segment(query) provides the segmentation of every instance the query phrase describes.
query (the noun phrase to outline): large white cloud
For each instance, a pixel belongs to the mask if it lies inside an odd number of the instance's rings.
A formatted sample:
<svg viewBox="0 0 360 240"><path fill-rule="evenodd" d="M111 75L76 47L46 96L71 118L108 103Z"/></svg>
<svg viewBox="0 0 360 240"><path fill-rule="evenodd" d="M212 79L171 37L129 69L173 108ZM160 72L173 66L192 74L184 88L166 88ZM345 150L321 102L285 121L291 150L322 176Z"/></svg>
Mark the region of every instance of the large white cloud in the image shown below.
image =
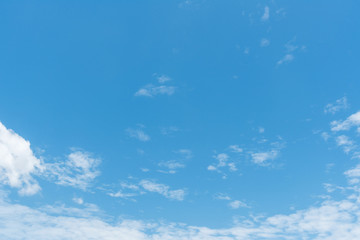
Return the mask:
<svg viewBox="0 0 360 240"><path fill-rule="evenodd" d="M0 121L0 183L19 189L19 194L24 195L32 195L36 193L41 189L39 185L32 175L42 169L41 165L41 161L36 157L30 147L30 142L26 140L17 134L12 130L6 128Z"/></svg>

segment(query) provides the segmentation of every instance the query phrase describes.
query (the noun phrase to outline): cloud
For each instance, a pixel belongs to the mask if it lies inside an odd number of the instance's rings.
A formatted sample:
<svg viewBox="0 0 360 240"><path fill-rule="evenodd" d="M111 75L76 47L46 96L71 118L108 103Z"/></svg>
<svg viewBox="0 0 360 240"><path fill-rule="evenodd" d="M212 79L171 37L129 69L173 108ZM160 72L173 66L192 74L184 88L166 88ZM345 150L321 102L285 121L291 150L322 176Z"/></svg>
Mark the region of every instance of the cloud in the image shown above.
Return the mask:
<svg viewBox="0 0 360 240"><path fill-rule="evenodd" d="M155 193L157 193L167 198L172 200L183 201L185 197L186 193L184 189L171 190L169 186L164 184L161 184L151 180L142 180L137 183L133 184L123 183L121 183L121 190L116 192L112 192L108 193L109 196L114 197L122 198L126 199L127 198L131 198L139 195L143 195L150 192Z"/></svg>
<svg viewBox="0 0 360 240"><path fill-rule="evenodd" d="M214 156L214 158L219 162L216 164L210 165L206 168L210 171L217 171L220 169L218 168L228 167L230 171L232 171L233 172L238 170L234 162L229 162L229 155L225 153L221 153Z"/></svg>
<svg viewBox="0 0 360 240"><path fill-rule="evenodd" d="M182 155L187 159L191 159L193 156L192 151L189 149L180 149L175 152Z"/></svg>
<svg viewBox="0 0 360 240"><path fill-rule="evenodd" d="M157 79L159 83L164 83L172 80L171 79L171 78L165 75L157 75Z"/></svg>
<svg viewBox="0 0 360 240"><path fill-rule="evenodd" d="M338 200L326 199L315 205L305 209L294 211L289 214L279 214L268 217L260 217L256 216L252 219L246 219L226 228L212 228L173 223L159 222L154 221L150 222L123 219L119 221L108 221L96 215L98 211L95 207L82 208L70 208L66 209L62 206L48 206L37 209L28 207L20 204L16 204L0 199L0 239L15 240L19 239L26 240L38 239L43 240L56 240L75 239L80 240L97 239L118 240L116 239L149 240L163 239L172 240L228 240L232 239L243 240L253 239L258 240L288 239L286 240L305 239L328 240L349 240L360 239L360 197L358 188L352 186L343 198ZM158 186L152 182L144 182L145 187L153 192L165 193L170 190L162 185ZM360 178L360 167L358 166L344 173L349 179ZM234 200L232 205L241 207L242 204ZM224 195L223 200L230 201L228 196ZM355 181L350 184L359 184Z"/></svg>
<svg viewBox="0 0 360 240"><path fill-rule="evenodd" d="M348 138L350 137L343 135L341 135L336 137L336 141L337 145L343 147L345 153L349 153L355 146L355 143Z"/></svg>
<svg viewBox="0 0 360 240"><path fill-rule="evenodd" d="M7 129L0 121L0 183L20 190L17 192L21 195L33 195L40 191L40 187L37 181L32 177L43 169L40 159L34 156L34 154L30 147L30 142L26 140L10 129Z"/></svg>
<svg viewBox="0 0 360 240"><path fill-rule="evenodd" d="M241 201L237 200L233 200L235 201L231 201L229 204L229 206L233 209L237 209L241 207L248 207L246 204Z"/></svg>
<svg viewBox="0 0 360 240"><path fill-rule="evenodd" d="M257 164L261 166L265 166L267 165L269 160L273 160L278 157L279 153L279 150L273 149L273 150L265 152L261 152L253 153L251 154L252 160L255 164Z"/></svg>
<svg viewBox="0 0 360 240"><path fill-rule="evenodd" d="M264 13L261 18L262 21L266 21L269 20L270 16L270 10L268 6L267 5L264 9Z"/></svg>
<svg viewBox="0 0 360 240"><path fill-rule="evenodd" d="M241 148L237 145L230 145L229 148L232 152L240 153L243 152L243 149Z"/></svg>
<svg viewBox="0 0 360 240"><path fill-rule="evenodd" d="M97 168L101 161L101 159L93 158L90 153L82 151L74 151L68 155L66 161L61 161L54 163L50 163L46 164L46 175L51 179L55 179L55 183L60 185L69 186L81 189L86 190L96 177L100 175L100 172Z"/></svg>
<svg viewBox="0 0 360 240"><path fill-rule="evenodd" d="M331 130L335 132L340 131L344 131L348 130L353 127L358 127L357 131L360 133L360 111L359 111L349 116L346 120L342 121L335 121L331 122Z"/></svg>
<svg viewBox="0 0 360 240"><path fill-rule="evenodd" d="M349 108L348 102L346 97L343 97L339 99L334 103L331 103L326 105L324 111L325 113L329 113L334 114L339 111L345 109Z"/></svg>
<svg viewBox="0 0 360 240"><path fill-rule="evenodd" d="M169 96L174 94L176 88L173 86L168 86L162 85L158 86L148 85L138 90L135 94L135 96L139 96L152 97L158 95L169 95Z"/></svg>
<svg viewBox="0 0 360 240"><path fill-rule="evenodd" d="M185 195L185 191L182 189L174 190L170 190L170 187L164 184L160 184L149 180L141 180L139 184L141 187L150 192L152 192L160 194L169 199L181 201L184 200Z"/></svg>
<svg viewBox="0 0 360 240"><path fill-rule="evenodd" d="M261 48L262 47L266 47L270 45L270 41L268 39L264 38L263 38L260 43Z"/></svg>
<svg viewBox="0 0 360 240"><path fill-rule="evenodd" d="M164 127L160 129L161 134L164 135L169 135L174 133L180 131L180 129L176 127L172 126L168 127Z"/></svg>
<svg viewBox="0 0 360 240"><path fill-rule="evenodd" d="M294 60L294 56L291 54L286 54L282 59L277 62L277 65L280 65L284 63L288 63Z"/></svg>
<svg viewBox="0 0 360 240"><path fill-rule="evenodd" d="M126 129L126 131L130 137L137 139L144 142L150 141L150 136L145 133L145 132L140 129L135 129L130 128Z"/></svg>
<svg viewBox="0 0 360 240"><path fill-rule="evenodd" d="M174 160L169 160L171 161L161 162L158 164L160 167L164 167L168 169L168 171L159 171L161 172L173 174L175 174L177 169L181 168L185 168L185 165L179 162Z"/></svg>

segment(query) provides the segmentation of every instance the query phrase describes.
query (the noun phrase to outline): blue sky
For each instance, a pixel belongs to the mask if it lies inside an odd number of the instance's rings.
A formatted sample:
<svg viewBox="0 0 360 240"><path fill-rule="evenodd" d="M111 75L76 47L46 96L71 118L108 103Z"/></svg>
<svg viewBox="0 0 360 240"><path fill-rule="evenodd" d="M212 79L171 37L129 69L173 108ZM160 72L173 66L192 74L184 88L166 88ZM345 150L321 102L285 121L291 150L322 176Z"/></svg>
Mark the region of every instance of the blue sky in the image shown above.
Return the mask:
<svg viewBox="0 0 360 240"><path fill-rule="evenodd" d="M357 1L256 1L181 0L175 1L4 1L0 4L0 236L5 239L229 239L360 239L360 138L360 87L358 62L360 33Z"/></svg>

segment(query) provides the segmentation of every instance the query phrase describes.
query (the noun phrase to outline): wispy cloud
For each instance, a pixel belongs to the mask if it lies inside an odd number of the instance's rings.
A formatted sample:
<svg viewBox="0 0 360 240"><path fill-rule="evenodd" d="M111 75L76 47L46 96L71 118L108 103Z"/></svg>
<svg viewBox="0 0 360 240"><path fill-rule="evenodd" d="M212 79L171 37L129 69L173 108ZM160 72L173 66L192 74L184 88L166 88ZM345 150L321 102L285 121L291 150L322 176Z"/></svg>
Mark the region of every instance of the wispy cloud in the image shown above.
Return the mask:
<svg viewBox="0 0 360 240"><path fill-rule="evenodd" d="M270 17L270 9L267 5L264 9L264 12L261 18L262 21L268 21Z"/></svg>
<svg viewBox="0 0 360 240"><path fill-rule="evenodd" d="M230 161L229 160L229 155L225 153L221 153L214 156L212 157L214 158L218 161L217 164L213 164L208 166L207 169L210 171L216 171L220 169L220 168L227 167L231 171L237 171L237 168L234 162Z"/></svg>
<svg viewBox="0 0 360 240"><path fill-rule="evenodd" d="M261 166L265 166L269 164L269 160L273 160L277 158L280 152L278 149L273 149L273 150L265 152L259 152L253 153L251 154L252 160L255 164L257 164Z"/></svg>
<svg viewBox="0 0 360 240"><path fill-rule="evenodd" d="M150 139L151 139L149 135L147 135L144 131L140 129L135 129L129 128L127 129L126 130L127 134L131 137L137 139L137 140L145 142L150 141Z"/></svg>
<svg viewBox="0 0 360 240"><path fill-rule="evenodd" d="M270 45L270 41L268 39L264 38L260 41L260 46L262 47L266 47Z"/></svg>
<svg viewBox="0 0 360 240"><path fill-rule="evenodd" d="M74 151L68 155L65 161L62 160L55 163L47 163L45 173L47 177L51 179L55 179L55 183L60 185L69 186L81 189L86 190L96 177L100 175L100 171L98 169L99 164L102 163L100 159L92 157L92 154L82 151Z"/></svg>
<svg viewBox="0 0 360 240"><path fill-rule="evenodd" d="M339 111L345 109L349 108L349 103L348 105L347 98L345 97L341 97L343 98L337 99L335 103L331 103L327 104L324 110L325 113L329 113L334 114Z"/></svg>
<svg viewBox="0 0 360 240"><path fill-rule="evenodd" d="M353 127L357 127L357 130L359 134L360 132L360 111L358 111L347 118L346 120L342 121L335 121L331 122L331 130L335 132L348 130Z"/></svg>
<svg viewBox="0 0 360 240"><path fill-rule="evenodd" d="M169 95L169 96L174 94L176 88L173 86L167 86L163 85L157 86L152 85L148 85L138 90L135 94L135 96L154 97L152 96L161 95Z"/></svg>
<svg viewBox="0 0 360 240"><path fill-rule="evenodd" d="M277 65L282 65L284 63L288 63L294 60L294 55L290 54L286 54L284 57L277 62Z"/></svg>
<svg viewBox="0 0 360 240"><path fill-rule="evenodd" d="M162 195L167 198L170 199L174 200L183 201L185 196L185 190L181 189L175 190L170 190L170 187L164 184L160 184L153 181L147 180L141 180L139 184L142 188L150 192L158 193L158 194Z"/></svg>

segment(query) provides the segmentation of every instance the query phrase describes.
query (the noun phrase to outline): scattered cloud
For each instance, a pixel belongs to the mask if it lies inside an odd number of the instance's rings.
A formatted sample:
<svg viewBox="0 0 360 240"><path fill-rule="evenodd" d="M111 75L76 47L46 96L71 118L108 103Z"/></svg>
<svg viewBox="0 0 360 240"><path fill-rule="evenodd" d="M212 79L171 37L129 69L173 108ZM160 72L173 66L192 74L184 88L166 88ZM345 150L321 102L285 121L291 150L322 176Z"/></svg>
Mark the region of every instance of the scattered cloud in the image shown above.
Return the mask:
<svg viewBox="0 0 360 240"><path fill-rule="evenodd" d="M149 84L139 89L134 95L138 97L153 97L159 95L167 95L169 96L174 94L177 87L173 86L169 86L165 84L173 79L166 75L162 75L154 74L158 83L159 84L153 85L155 84Z"/></svg>
<svg viewBox="0 0 360 240"><path fill-rule="evenodd" d="M180 131L180 129L176 127L172 126L168 127L162 127L160 130L161 134L164 135L170 135L176 132Z"/></svg>
<svg viewBox="0 0 360 240"><path fill-rule="evenodd" d="M139 96L152 97L158 95L169 95L169 96L174 94L176 88L173 86L164 86L166 85L155 86L150 84L138 90L135 94L135 96Z"/></svg>
<svg viewBox="0 0 360 240"><path fill-rule="evenodd" d="M184 159L191 159L193 156L192 151L188 149L180 149L175 152L179 154L180 154L186 158Z"/></svg>
<svg viewBox="0 0 360 240"><path fill-rule="evenodd" d="M261 18L262 21L265 21L269 20L270 16L270 9L267 5L264 9L264 12Z"/></svg>
<svg viewBox="0 0 360 240"><path fill-rule="evenodd" d="M264 38L263 38L260 43L261 48L262 47L266 47L270 45L270 41L268 39Z"/></svg>
<svg viewBox="0 0 360 240"><path fill-rule="evenodd" d="M150 192L155 193L157 193L171 200L183 201L185 197L186 193L184 189L181 189L171 190L169 186L164 184L161 184L151 180L140 180L139 182L134 184L124 183L124 182L120 184L121 190L114 192L112 192L108 193L109 196L114 197L128 199L132 198L139 195L143 195Z"/></svg>
<svg viewBox="0 0 360 240"><path fill-rule="evenodd" d="M144 131L140 129L135 129L130 128L126 129L127 134L131 137L139 140L140 141L146 142L151 140L149 139L151 139L149 135L147 135Z"/></svg>
<svg viewBox="0 0 360 240"><path fill-rule="evenodd" d="M82 198L77 198L75 197L71 200L73 200L73 202L78 203L76 204L82 205L84 202Z"/></svg>
<svg viewBox="0 0 360 240"><path fill-rule="evenodd" d="M237 145L230 145L229 148L232 152L240 153L243 152L243 149L241 148Z"/></svg>
<svg viewBox="0 0 360 240"><path fill-rule="evenodd" d="M40 191L40 187L37 181L32 177L43 170L43 167L41 161L34 154L30 147L30 142L26 140L10 129L7 129L0 121L0 184L8 185L11 187L19 189L18 193L21 195L33 195Z"/></svg>
<svg viewBox="0 0 360 240"><path fill-rule="evenodd" d="M261 134L265 132L265 129L263 127L259 127L258 131L260 132L258 133L262 133Z"/></svg>
<svg viewBox="0 0 360 240"><path fill-rule="evenodd" d="M350 137L343 135L341 135L336 137L336 141L337 145L343 147L345 153L349 153L355 146L355 143L348 138Z"/></svg>
<svg viewBox="0 0 360 240"><path fill-rule="evenodd" d="M55 183L60 185L69 186L81 189L86 190L96 177L100 175L100 171L97 169L99 164L101 163L101 160L97 158L93 158L91 154L87 152L81 151L74 151L68 155L66 160L53 163L47 163L45 166L45 175L51 179L55 179Z"/></svg>
<svg viewBox="0 0 360 240"><path fill-rule="evenodd" d="M159 83L164 83L172 80L171 78L166 75L159 75L155 74L156 77Z"/></svg>
<svg viewBox="0 0 360 240"><path fill-rule="evenodd" d="M159 171L165 173L175 174L177 169L181 168L185 168L185 165L175 160L169 160L171 161L161 162L157 165L161 166L159 167L163 167L167 169L167 171L161 171L163 170Z"/></svg>
<svg viewBox="0 0 360 240"><path fill-rule="evenodd" d="M288 63L294 60L294 56L291 54L286 54L282 59L277 62L277 65L280 65L284 63Z"/></svg>
<svg viewBox="0 0 360 240"><path fill-rule="evenodd" d="M347 98L345 97L343 97L339 99L334 103L330 103L326 105L324 111L325 113L329 113L334 114L339 111L342 110L349 108L349 103L348 105Z"/></svg>
<svg viewBox="0 0 360 240"><path fill-rule="evenodd" d="M237 200L233 200L235 201L231 201L229 204L229 206L233 209L237 209L241 207L248 207L246 204L241 201Z"/></svg>
<svg viewBox="0 0 360 240"><path fill-rule="evenodd" d="M261 166L265 166L269 164L269 160L273 160L278 157L280 151L276 149L273 149L273 150L265 152L261 152L253 153L251 154L252 160L255 164L257 164Z"/></svg>
<svg viewBox="0 0 360 240"><path fill-rule="evenodd" d="M229 170L233 172L238 170L237 169L236 166L234 162L230 162L229 159L229 155L225 153L221 153L214 156L213 156L218 162L217 164L213 164L208 166L207 169L210 171L217 171L220 169L218 168L228 167Z"/></svg>
<svg viewBox="0 0 360 240"><path fill-rule="evenodd" d="M340 131L344 131L348 130L353 127L357 127L357 130L359 134L360 132L360 111L358 111L347 118L346 120L342 121L335 121L331 122L331 130L335 132Z"/></svg>
<svg viewBox="0 0 360 240"><path fill-rule="evenodd" d="M160 184L149 180L141 180L139 184L143 189L149 192L152 192L160 194L169 199L181 201L183 201L185 196L185 190L181 189L175 190L170 190L170 187L164 184Z"/></svg>

